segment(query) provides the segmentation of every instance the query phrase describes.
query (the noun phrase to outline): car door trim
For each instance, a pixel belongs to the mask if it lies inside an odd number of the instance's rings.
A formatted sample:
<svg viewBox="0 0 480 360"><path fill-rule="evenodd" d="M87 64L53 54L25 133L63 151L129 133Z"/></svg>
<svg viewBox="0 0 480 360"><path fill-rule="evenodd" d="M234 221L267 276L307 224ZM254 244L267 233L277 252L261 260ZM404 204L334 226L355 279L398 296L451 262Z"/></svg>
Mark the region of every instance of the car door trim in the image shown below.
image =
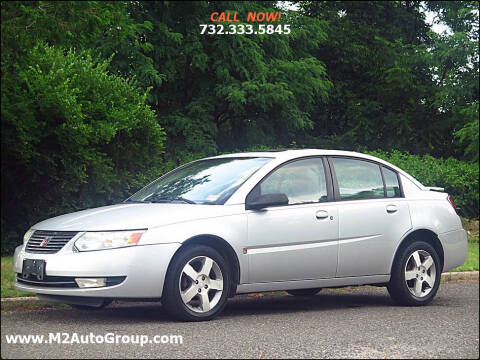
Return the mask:
<svg viewBox="0 0 480 360"><path fill-rule="evenodd" d="M329 246L337 244L337 240L328 240L324 241L317 241L300 243L288 244L284 244L280 246L275 245L267 246L255 247L255 246L247 248L247 253L250 255L256 254L260 254L274 252L290 251L295 250L300 250L321 247L325 246Z"/></svg>
<svg viewBox="0 0 480 360"><path fill-rule="evenodd" d="M346 243L350 243L358 241L367 240L375 238L381 236L381 234L373 234L375 235L370 235L359 237L355 237L339 238L339 243L346 244Z"/></svg>

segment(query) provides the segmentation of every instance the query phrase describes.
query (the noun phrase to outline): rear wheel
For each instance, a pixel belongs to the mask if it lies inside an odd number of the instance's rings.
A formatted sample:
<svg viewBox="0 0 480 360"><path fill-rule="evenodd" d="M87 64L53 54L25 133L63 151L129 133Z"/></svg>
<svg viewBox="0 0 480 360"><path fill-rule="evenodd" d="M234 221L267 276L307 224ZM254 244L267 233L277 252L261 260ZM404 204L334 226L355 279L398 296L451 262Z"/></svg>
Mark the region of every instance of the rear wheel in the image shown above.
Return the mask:
<svg viewBox="0 0 480 360"><path fill-rule="evenodd" d="M317 294L317 293L321 291L321 288L312 288L308 289L303 289L287 290L287 293L294 296L313 296Z"/></svg>
<svg viewBox="0 0 480 360"><path fill-rule="evenodd" d="M194 245L184 249L173 259L165 280L162 302L168 313L179 320L190 321L203 321L212 319L222 311L226 303L230 289L230 270L225 260L215 249L202 245Z"/></svg>
<svg viewBox="0 0 480 360"><path fill-rule="evenodd" d="M439 257L435 249L428 243L421 241L415 241L402 250L397 256L394 262L392 269L391 279L387 287L390 295L395 302L402 305L415 306L426 305L432 301L438 290L440 282L441 269L441 265Z"/></svg>

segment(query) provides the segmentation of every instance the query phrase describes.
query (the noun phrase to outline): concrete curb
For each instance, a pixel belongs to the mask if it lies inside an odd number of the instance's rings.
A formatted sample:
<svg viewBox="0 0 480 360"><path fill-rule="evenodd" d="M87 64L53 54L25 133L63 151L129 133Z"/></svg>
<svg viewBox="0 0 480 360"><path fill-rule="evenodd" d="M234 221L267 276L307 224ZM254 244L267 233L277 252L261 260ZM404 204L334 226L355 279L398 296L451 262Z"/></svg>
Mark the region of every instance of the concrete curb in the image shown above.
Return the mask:
<svg viewBox="0 0 480 360"><path fill-rule="evenodd" d="M441 280L445 282L454 282L462 280L479 280L479 271L468 271L466 272L449 272L441 274ZM40 301L36 296L24 297L6 298L2 298L1 301L2 302L29 301Z"/></svg>
<svg viewBox="0 0 480 360"><path fill-rule="evenodd" d="M1 298L1 302L6 302L23 301L39 301L39 299L35 296L32 296L28 297L21 297L5 298Z"/></svg>
<svg viewBox="0 0 480 360"><path fill-rule="evenodd" d="M479 271L468 271L464 272L451 272L443 273L440 278L444 281L448 282L452 282L460 280L479 280Z"/></svg>

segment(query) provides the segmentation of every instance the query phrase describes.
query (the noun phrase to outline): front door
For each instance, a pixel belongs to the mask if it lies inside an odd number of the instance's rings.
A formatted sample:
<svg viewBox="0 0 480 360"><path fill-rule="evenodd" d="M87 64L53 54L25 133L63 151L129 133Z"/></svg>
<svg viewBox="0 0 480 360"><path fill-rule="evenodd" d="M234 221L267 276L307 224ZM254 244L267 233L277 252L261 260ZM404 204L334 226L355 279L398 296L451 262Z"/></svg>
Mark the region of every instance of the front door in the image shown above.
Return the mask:
<svg viewBox="0 0 480 360"><path fill-rule="evenodd" d="M248 245L247 252L249 260L249 283L271 282L327 278L335 277L337 264L338 236L338 215L337 204L330 201L334 195L330 193L331 186L327 186L327 178L324 171L328 165L319 157L291 161L277 168L256 186L249 196L257 196L275 193L282 193L286 195L289 201L288 205L271 207L266 209L247 211L248 221Z"/></svg>

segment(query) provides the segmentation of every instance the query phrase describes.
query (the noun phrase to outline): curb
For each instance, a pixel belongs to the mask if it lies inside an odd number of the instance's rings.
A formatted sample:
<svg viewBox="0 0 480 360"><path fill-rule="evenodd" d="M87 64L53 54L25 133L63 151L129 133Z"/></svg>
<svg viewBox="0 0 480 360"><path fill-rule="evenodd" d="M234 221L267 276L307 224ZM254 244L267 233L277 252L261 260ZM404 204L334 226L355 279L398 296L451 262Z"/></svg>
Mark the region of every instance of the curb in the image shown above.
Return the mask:
<svg viewBox="0 0 480 360"><path fill-rule="evenodd" d="M461 280L479 280L479 271L468 271L466 272L452 272L442 273L441 280L445 282L455 282ZM29 301L41 301L35 296L28 297L1 298L1 302Z"/></svg>
<svg viewBox="0 0 480 360"><path fill-rule="evenodd" d="M441 276L441 280L448 282L456 281L461 280L479 280L479 271L468 271L464 272L451 272L443 273Z"/></svg>
<svg viewBox="0 0 480 360"><path fill-rule="evenodd" d="M35 296L30 296L26 297L19 297L5 298L1 298L1 303L6 302L23 301L39 301L39 299Z"/></svg>

